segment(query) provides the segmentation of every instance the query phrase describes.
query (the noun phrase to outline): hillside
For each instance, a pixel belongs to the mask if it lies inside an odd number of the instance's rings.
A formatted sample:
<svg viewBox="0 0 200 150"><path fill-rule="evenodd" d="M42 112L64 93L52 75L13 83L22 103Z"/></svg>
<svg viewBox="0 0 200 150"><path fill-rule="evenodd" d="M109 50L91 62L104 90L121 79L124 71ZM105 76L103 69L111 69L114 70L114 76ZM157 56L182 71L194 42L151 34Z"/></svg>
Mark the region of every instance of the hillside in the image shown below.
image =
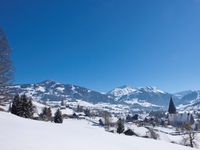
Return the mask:
<svg viewBox="0 0 200 150"><path fill-rule="evenodd" d="M150 139L140 138L132 136L132 137L105 132L104 129L97 126L92 126L92 124L84 120L69 120L71 119L64 120L64 124L57 124L45 122L37 121L26 119L21 118L5 112L0 112L0 122L1 126L0 131L0 144L2 150L11 150L15 149L20 150L45 150L43 149L53 150L57 149L60 150L64 150L68 149L73 150L101 150L105 149L124 150L142 150L146 149L151 150L187 150L192 150L191 148L174 144L169 143L162 141L158 141Z"/></svg>

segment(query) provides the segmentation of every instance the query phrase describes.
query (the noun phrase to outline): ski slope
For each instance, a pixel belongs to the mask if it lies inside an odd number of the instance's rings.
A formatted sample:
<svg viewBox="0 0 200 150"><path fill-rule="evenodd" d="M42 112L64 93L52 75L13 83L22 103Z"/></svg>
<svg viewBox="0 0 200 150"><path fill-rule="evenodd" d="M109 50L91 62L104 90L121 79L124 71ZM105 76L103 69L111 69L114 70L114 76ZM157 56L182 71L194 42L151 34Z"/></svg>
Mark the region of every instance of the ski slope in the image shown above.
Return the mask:
<svg viewBox="0 0 200 150"><path fill-rule="evenodd" d="M0 112L0 149L3 150L46 150L44 149L51 150L162 150L192 150L191 148L179 145L168 143L164 141L159 141L131 136L127 136L105 132L103 128L97 126L93 126L91 123L84 120L76 120L66 119L63 124L57 124L48 122L36 121L28 119L21 118L5 112Z"/></svg>

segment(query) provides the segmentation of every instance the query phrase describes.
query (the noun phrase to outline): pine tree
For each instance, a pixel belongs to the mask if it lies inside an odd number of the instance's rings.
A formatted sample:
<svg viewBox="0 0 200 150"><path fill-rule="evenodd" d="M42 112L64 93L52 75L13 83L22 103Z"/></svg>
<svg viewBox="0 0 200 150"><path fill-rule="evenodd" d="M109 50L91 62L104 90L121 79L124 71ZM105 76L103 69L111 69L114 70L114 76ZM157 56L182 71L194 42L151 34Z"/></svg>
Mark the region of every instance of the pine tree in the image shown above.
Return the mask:
<svg viewBox="0 0 200 150"><path fill-rule="evenodd" d="M42 111L39 116L40 116L40 119L46 121L47 121L47 116L46 115L47 111L47 107L44 107L42 110Z"/></svg>
<svg viewBox="0 0 200 150"><path fill-rule="evenodd" d="M54 117L54 122L57 123L62 123L63 121L62 114L60 110L61 109L58 109L55 114Z"/></svg>
<svg viewBox="0 0 200 150"><path fill-rule="evenodd" d="M27 100L26 111L26 118L33 118L33 114L34 114L32 100L30 99Z"/></svg>
<svg viewBox="0 0 200 150"><path fill-rule="evenodd" d="M48 109L47 107L47 117L50 122L52 119L52 114L50 106Z"/></svg>
<svg viewBox="0 0 200 150"><path fill-rule="evenodd" d="M27 97L25 94L21 96L21 99L22 107L20 111L20 116L26 118L32 118L33 116L33 109L32 100L27 98Z"/></svg>
<svg viewBox="0 0 200 150"><path fill-rule="evenodd" d="M11 113L17 115L18 115L18 108L20 100L20 96L18 95L16 95L13 100L11 107Z"/></svg>
<svg viewBox="0 0 200 150"><path fill-rule="evenodd" d="M124 123L122 119L120 117L119 120L117 122L117 133L121 134L122 132L123 134L124 128Z"/></svg>
<svg viewBox="0 0 200 150"><path fill-rule="evenodd" d="M33 107L32 100L27 98L26 95L22 95L21 97L18 95L16 95L13 101L11 109L11 113L12 113L21 117L28 118L32 118L33 116Z"/></svg>
<svg viewBox="0 0 200 150"><path fill-rule="evenodd" d="M52 113L51 112L51 108L49 107L50 108L44 107L41 114L40 113L40 118L45 121L50 121L51 119Z"/></svg>
<svg viewBox="0 0 200 150"><path fill-rule="evenodd" d="M15 114L21 117L24 117L24 103L23 105L24 101L23 96L20 96L19 100L17 104L17 108L16 106L17 110L17 114Z"/></svg>
<svg viewBox="0 0 200 150"><path fill-rule="evenodd" d="M173 101L172 97L171 96L169 106L168 110L169 114L175 114L176 112L176 108Z"/></svg>

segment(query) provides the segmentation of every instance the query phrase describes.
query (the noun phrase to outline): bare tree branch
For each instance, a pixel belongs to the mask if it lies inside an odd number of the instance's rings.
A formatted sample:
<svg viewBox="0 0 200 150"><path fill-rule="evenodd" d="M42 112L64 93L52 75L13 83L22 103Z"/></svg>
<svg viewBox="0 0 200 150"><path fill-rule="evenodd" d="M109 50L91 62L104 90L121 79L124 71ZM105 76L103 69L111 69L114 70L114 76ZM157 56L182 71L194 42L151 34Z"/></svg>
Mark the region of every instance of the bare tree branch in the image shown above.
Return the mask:
<svg viewBox="0 0 200 150"><path fill-rule="evenodd" d="M7 91L7 85L8 85L12 82L13 78L13 68L12 63L10 58L10 54L11 50L9 46L9 44L6 36L2 29L0 27L0 104L1 104L6 101L8 101L11 97L9 93Z"/></svg>

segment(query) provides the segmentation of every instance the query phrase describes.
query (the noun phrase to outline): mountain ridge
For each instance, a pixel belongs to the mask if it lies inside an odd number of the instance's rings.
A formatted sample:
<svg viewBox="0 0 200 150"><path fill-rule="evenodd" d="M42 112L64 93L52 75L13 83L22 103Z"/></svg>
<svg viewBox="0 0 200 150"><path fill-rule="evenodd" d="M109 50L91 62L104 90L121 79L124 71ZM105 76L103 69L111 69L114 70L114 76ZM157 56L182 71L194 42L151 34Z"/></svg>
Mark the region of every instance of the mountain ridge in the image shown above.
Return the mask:
<svg viewBox="0 0 200 150"><path fill-rule="evenodd" d="M190 90L179 92L172 94L161 90L155 86L135 87L125 85L115 88L107 93L103 93L90 89L80 86L72 84L64 84L57 82L53 80L45 80L39 83L27 84L18 84L12 85L8 87L8 91L14 95L17 94L26 94L36 100L43 101L58 101L65 100L72 101L81 100L92 103L109 103L129 105L130 107L137 108L160 108L167 107L169 102L170 97L173 97L174 101L176 105L191 105L197 103L199 103L200 99L200 90L194 91Z"/></svg>

